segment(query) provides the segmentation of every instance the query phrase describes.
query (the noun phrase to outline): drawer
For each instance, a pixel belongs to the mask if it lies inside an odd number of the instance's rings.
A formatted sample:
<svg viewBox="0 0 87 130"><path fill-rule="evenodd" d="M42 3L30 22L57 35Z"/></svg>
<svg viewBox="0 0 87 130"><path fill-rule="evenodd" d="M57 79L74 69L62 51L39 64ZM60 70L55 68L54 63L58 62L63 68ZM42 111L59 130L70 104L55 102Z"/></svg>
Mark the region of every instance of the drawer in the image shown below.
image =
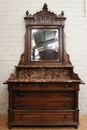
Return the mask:
<svg viewBox="0 0 87 130"><path fill-rule="evenodd" d="M43 102L45 101L40 102L36 101L37 102L30 102L32 101L28 102L20 101L17 102L18 101L14 102L13 107L14 110L73 110L74 108L74 101L67 101L59 102L61 101L55 102L56 101L52 102L50 101L48 102Z"/></svg>
<svg viewBox="0 0 87 130"><path fill-rule="evenodd" d="M53 111L35 111L31 110L33 111L22 112L18 112L18 111L13 112L13 120L14 122L25 123L25 122L31 125L33 124L36 125L41 124L39 125L44 125L48 124L49 125L53 125L51 124L55 125L63 121L65 122L63 123L67 123L68 121L68 123L74 121L74 112L72 111L65 112L63 111L55 111L57 110Z"/></svg>
<svg viewBox="0 0 87 130"><path fill-rule="evenodd" d="M44 91L42 90L49 91L50 90L51 91L64 90L62 91L67 90L75 90L76 86L76 83L71 83L73 82L69 83L64 82L66 83L55 83L51 82L53 83L9 83L8 88L10 90L22 90L27 91L25 90L34 91Z"/></svg>
<svg viewBox="0 0 87 130"><path fill-rule="evenodd" d="M46 91L41 92L37 91L39 92L35 91L37 92L33 91L29 92L30 91L13 91L13 100L16 101L14 100L19 101L73 101L75 96L75 95L74 91L68 92L70 91L64 91L66 92L60 91L61 92L57 91L53 91L55 92L49 91L50 92Z"/></svg>

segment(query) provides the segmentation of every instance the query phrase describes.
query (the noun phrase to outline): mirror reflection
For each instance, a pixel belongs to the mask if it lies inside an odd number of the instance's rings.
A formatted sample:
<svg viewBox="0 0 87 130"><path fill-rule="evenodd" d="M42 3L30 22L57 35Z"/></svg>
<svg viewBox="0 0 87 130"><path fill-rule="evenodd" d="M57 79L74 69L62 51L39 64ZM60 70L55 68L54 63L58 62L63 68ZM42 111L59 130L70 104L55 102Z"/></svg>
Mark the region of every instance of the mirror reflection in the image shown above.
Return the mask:
<svg viewBox="0 0 87 130"><path fill-rule="evenodd" d="M34 61L43 60L56 60L60 59L58 57L59 44L58 35L58 30L56 29L32 29L32 42L31 49L32 47L31 56L31 60L36 60Z"/></svg>

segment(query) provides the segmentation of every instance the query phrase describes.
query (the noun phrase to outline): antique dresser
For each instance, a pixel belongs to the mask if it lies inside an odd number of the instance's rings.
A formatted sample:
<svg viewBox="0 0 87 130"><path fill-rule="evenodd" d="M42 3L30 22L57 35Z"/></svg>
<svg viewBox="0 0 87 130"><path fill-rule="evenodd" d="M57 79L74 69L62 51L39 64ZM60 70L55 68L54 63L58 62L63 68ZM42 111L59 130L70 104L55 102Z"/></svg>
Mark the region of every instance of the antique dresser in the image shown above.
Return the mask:
<svg viewBox="0 0 87 130"><path fill-rule="evenodd" d="M26 15L24 18L26 27L25 40L25 46L23 54L21 54L20 62L19 62L18 66L15 66L15 73L12 73L10 77L6 82L7 85L8 83L9 100L8 115L8 125L10 129L14 126L69 126L73 126L78 129L79 121L79 115L78 100L79 86L82 82L78 76L78 75L73 72L73 67L69 59L69 56L66 51L65 47L64 28L64 24L66 19L64 16L64 12L62 11L60 15L58 15L48 10L48 8L47 4L44 4L42 10L33 14L34 15L29 14L28 10L26 11Z"/></svg>

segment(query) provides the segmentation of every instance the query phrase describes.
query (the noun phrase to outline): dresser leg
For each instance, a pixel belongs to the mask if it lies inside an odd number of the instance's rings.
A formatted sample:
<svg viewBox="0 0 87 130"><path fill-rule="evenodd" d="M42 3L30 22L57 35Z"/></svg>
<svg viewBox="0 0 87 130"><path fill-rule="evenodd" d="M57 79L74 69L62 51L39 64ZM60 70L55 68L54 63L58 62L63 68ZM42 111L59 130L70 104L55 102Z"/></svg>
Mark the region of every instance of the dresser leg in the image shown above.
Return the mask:
<svg viewBox="0 0 87 130"><path fill-rule="evenodd" d="M7 126L10 128L8 129L12 129L12 125Z"/></svg>
<svg viewBox="0 0 87 130"><path fill-rule="evenodd" d="M77 129L78 129L78 125L75 125L74 128Z"/></svg>

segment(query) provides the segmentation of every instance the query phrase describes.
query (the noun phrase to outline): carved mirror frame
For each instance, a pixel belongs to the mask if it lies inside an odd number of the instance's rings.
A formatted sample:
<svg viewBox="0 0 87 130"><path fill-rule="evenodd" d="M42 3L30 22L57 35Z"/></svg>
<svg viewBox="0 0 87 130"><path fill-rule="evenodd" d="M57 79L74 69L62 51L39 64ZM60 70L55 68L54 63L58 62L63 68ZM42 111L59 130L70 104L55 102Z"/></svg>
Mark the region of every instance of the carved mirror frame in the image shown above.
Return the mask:
<svg viewBox="0 0 87 130"><path fill-rule="evenodd" d="M47 3L46 5L45 3L41 11L37 12L34 14L33 15L29 14L28 9L26 12L26 16L24 17L25 21L26 28L25 41L25 50L21 57L21 60L19 64L33 65L37 64L35 65L40 65L45 64L43 65L49 64L50 66L53 65L63 64L66 63L66 53L65 49L64 36L64 23L66 18L64 17L64 13L62 10L61 14L58 15L50 11L48 11ZM59 34L58 39L59 37L59 52L58 57L59 55L59 60L44 60L34 61L36 60L32 61L31 58L31 45L32 37L31 39L32 35L32 29L58 29Z"/></svg>

